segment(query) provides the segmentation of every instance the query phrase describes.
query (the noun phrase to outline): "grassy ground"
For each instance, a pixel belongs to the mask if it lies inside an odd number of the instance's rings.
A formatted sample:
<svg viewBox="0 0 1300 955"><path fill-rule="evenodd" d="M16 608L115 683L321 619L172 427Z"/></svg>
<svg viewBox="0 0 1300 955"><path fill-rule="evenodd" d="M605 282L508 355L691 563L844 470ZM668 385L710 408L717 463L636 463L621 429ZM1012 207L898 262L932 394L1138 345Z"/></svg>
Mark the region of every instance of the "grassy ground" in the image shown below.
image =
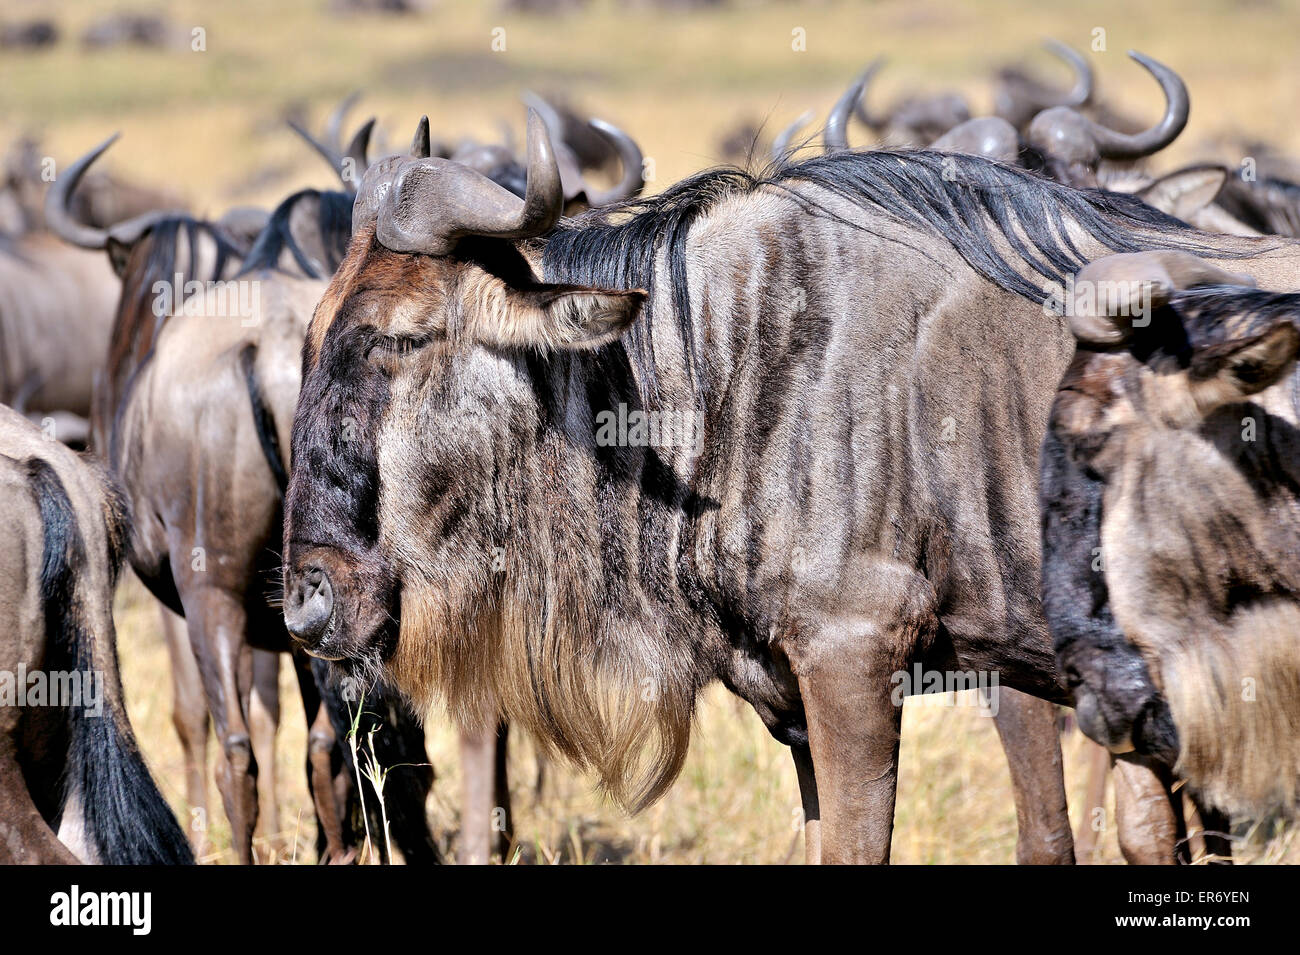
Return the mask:
<svg viewBox="0 0 1300 955"><path fill-rule="evenodd" d="M303 106L318 123L334 100L357 88L394 145L404 144L420 113L428 113L438 134L496 137L501 120L522 129L521 89L561 90L633 132L654 162L655 188L718 160L720 134L744 119L779 127L806 109L825 110L866 60L885 52L892 58L873 100L886 103L905 89L961 88L987 112L994 66L1034 54L1045 71L1060 69L1034 49L1050 35L1087 50L1102 29L1106 50L1091 53L1104 95L1137 116L1157 116L1161 101L1154 83L1123 54L1134 46L1179 69L1192 91L1193 113L1188 131L1158 166L1213 153L1236 163L1242 156L1217 144L1244 132L1300 154L1300 60L1295 54L1300 6L1287 0L1189 3L1178 0L1014 3L1000 0L732 4L722 10L688 13L606 2L554 19L498 12L496 4L442 0L415 18L326 16L326 0L175 0L166 9L184 34L201 27L204 50L83 52L74 39L98 6L69 0L7 0L0 20L54 15L65 35L54 50L0 59L0 144L19 132L40 132L47 152L65 162L117 129L126 135L111 153L120 171L183 191L197 211L216 215L235 202L273 203L297 186L331 186L328 173L278 121L285 112ZM552 765L540 798L534 795L535 759L524 742L512 754L518 831L530 860L575 862L778 862L802 859L797 790L788 757L744 706L717 689L703 703L687 768L667 799L638 818L628 819L596 796L591 782ZM906 705L894 856L899 863L1010 862L1014 857L1015 821L1006 766L991 721L970 705L935 706L912 700ZM180 751L171 727L166 658L152 607L130 587L119 598L119 632L129 710L166 796L184 812ZM302 768L306 732L287 668L278 763L282 832L261 849L273 861L309 861L312 825ZM457 820L458 782L454 737L434 720L429 751L440 777L429 806L436 830L450 851ZM1081 813L1085 748L1077 734L1066 739L1067 777L1075 818ZM1298 856L1290 834L1253 842L1246 855L1270 861ZM229 835L212 788L211 861L230 862ZM1113 829L1101 834L1100 861L1120 861ZM504 28L505 51L491 51L494 28ZM807 38L804 53L791 48L798 30Z"/></svg>

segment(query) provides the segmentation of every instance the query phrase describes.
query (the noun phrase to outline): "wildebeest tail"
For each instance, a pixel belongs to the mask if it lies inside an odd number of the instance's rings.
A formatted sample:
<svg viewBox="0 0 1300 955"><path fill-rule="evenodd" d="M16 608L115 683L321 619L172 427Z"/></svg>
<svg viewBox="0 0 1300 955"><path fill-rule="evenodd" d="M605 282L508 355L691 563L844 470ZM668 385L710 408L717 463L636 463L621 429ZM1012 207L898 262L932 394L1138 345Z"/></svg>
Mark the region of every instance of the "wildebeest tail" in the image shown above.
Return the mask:
<svg viewBox="0 0 1300 955"><path fill-rule="evenodd" d="M428 824L426 805L434 774L426 752L423 728L398 693L380 681L352 700L324 660L312 659L312 671L338 740L342 742L344 759L352 781L358 778L347 741L358 705L363 707L357 726L359 747L369 746L371 728L379 727L373 737L374 755L386 773L383 797L392 840L408 865L441 863L441 856ZM384 853L383 823L377 795L370 781L363 776L365 802L371 834L381 857ZM357 840L365 824L359 819L359 806L350 806L347 814L353 840Z"/></svg>
<svg viewBox="0 0 1300 955"><path fill-rule="evenodd" d="M121 698L114 634L110 623L106 633L97 633L89 618L86 597L77 583L87 567L87 546L63 481L47 462L33 457L27 461L28 478L39 508L44 535L41 575L41 593L46 627L47 677L60 672L80 680L81 698L66 699L70 742L64 780L61 834L73 813L80 817L77 850L103 864L192 864L193 853L177 820L156 787L137 746ZM116 491L107 493L103 511L110 560L118 561L126 530L125 507Z"/></svg>
<svg viewBox="0 0 1300 955"><path fill-rule="evenodd" d="M252 407L253 417L261 449L274 476L282 496L287 491L288 477L278 438L274 416L264 399L256 373L257 345L249 343L240 351L240 363Z"/></svg>

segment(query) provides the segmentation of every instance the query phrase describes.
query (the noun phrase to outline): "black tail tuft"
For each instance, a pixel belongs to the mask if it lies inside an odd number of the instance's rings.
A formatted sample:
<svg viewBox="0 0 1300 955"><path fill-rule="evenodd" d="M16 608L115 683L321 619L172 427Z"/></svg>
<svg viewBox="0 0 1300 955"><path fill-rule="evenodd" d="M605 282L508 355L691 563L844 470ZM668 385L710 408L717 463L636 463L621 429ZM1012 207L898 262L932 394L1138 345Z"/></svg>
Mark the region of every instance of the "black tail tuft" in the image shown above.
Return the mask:
<svg viewBox="0 0 1300 955"><path fill-rule="evenodd" d="M28 477L40 510L44 533L41 585L45 619L48 669L78 674L84 687L91 678L100 689L99 713L88 712L85 700L68 706L70 749L65 771L63 809L82 812L86 835L100 862L108 864L193 864L193 853L176 818L157 789L134 740L121 700L108 695L119 685L115 648L103 655L103 665L112 667L113 673L99 673L94 648L97 636L90 631L76 582L87 561L86 545L65 487L49 463L35 458L27 460ZM114 639L111 632L99 637Z"/></svg>

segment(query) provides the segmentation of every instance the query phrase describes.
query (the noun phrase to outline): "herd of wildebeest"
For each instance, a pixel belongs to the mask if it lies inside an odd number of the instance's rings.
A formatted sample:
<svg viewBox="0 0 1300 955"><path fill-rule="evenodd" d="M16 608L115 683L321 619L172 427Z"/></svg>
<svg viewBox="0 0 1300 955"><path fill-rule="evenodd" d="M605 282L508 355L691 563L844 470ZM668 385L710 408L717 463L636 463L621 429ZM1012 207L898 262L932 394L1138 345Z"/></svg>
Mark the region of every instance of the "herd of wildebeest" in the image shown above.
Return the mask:
<svg viewBox="0 0 1300 955"><path fill-rule="evenodd" d="M100 674L103 712L65 700L0 706L0 862L186 863L202 831L183 831L142 761L122 702L112 613L114 590L127 567L160 602L190 806L205 807L208 726L215 728L218 787L238 860L252 862L255 827L274 818L279 654L291 655L310 729L306 767L321 861L349 861L384 825L407 864L440 860L424 807L433 778L418 717L437 701L462 734L461 860L485 861L511 844L505 749L511 725L598 779L630 811L663 796L683 766L699 691L717 679L747 702L795 759L809 862L885 862L890 854L901 723L897 673L996 673L996 725L1012 771L1022 863L1070 863L1076 856L1064 791L1058 711L1065 704L1115 774L1119 845L1130 862L1187 862L1193 818L1206 856L1229 860L1234 824L1295 811L1300 762L1300 167L1262 146L1232 167L1206 161L1155 177L1143 165L1184 130L1190 95L1175 70L1134 52L1165 94L1164 115L1149 125L1100 100L1088 58L1054 43L1075 79L1058 87L1012 67L997 75L995 116L975 117L961 95L910 96L882 111L863 73L806 139L807 115L742 164L709 169L642 198L643 155L629 132L530 94L526 143L440 142L422 118L408 153L371 158L372 120L347 137L345 101L318 134L297 129L335 170L341 189L296 191L272 210L240 207L213 221L171 210L175 200L91 169L113 139L49 176L30 147L8 166L0 210L0 465L9 536L0 558L4 674ZM354 726L387 774L382 809L347 740Z"/></svg>

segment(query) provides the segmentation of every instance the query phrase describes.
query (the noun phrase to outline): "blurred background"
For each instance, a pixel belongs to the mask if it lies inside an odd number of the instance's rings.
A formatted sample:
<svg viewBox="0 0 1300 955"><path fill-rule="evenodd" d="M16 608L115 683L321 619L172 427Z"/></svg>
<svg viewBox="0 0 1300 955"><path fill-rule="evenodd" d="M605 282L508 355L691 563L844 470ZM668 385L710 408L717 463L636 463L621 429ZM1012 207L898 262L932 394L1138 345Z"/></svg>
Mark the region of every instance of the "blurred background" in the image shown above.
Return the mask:
<svg viewBox="0 0 1300 955"><path fill-rule="evenodd" d="M961 90L980 116L989 112L995 69L1019 64L1064 87L1066 68L1040 49L1049 36L1083 51L1094 65L1100 97L1135 118L1154 122L1164 103L1154 80L1124 55L1135 47L1178 70L1191 90L1192 118L1182 138L1152 162L1155 171L1206 158L1237 164L1260 143L1300 156L1300 1L1097 0L1088 3L903 0L791 3L750 0L275 0L91 3L84 0L4 0L0 5L0 153L21 137L35 137L41 153L65 165L116 130L124 135L102 164L125 177L180 195L195 213L215 217L234 204L273 204L301 186L337 187L326 166L285 126L290 117L316 130L342 96L361 90L347 129L375 114L381 143L404 150L420 114L428 113L436 139L522 137L524 89L560 97L631 132L649 160L650 192L719 161L743 162L755 140L760 163L774 134L806 109L821 117L869 59L890 57L870 93L872 104L886 105L905 93ZM539 790L535 757L526 742L512 751L520 861L555 862L802 862L796 781L787 751L772 741L747 706L717 688L705 698L686 770L668 797L639 817L627 818L566 766L550 765ZM893 859L905 863L1008 863L1014 861L1015 821L1007 768L991 721L971 699L943 697L907 702ZM185 818L181 753L171 726L168 664L153 605L134 584L118 597L120 651L130 714L162 790ZM285 666L278 758L281 818L257 843L266 862L311 861L314 826L302 768L306 732L291 673ZM439 777L428 807L444 849L453 852L460 791L454 736L436 716L430 718L430 754ZM1267 820L1242 836L1239 860L1297 861L1296 833ZM1076 730L1067 730L1064 740L1073 821L1082 820L1088 750ZM219 798L210 782L209 861L232 860ZM1108 811L1093 861L1121 862ZM869 131L855 125L850 141L869 146Z"/></svg>

